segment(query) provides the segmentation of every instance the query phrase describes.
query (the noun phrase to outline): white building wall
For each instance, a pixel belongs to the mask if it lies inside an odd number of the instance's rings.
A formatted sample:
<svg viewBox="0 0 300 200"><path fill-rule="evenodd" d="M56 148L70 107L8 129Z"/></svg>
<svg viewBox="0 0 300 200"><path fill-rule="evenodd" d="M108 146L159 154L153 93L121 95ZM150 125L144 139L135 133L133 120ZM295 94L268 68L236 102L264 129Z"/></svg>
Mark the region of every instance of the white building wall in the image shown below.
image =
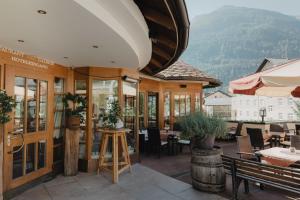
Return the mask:
<svg viewBox="0 0 300 200"><path fill-rule="evenodd" d="M266 108L267 116L265 117L265 121L295 121L299 120L295 113L295 101L299 101L298 99L290 97L271 97L255 96L243 95L239 95L232 98L232 120L251 121L262 121L258 111L262 108Z"/></svg>

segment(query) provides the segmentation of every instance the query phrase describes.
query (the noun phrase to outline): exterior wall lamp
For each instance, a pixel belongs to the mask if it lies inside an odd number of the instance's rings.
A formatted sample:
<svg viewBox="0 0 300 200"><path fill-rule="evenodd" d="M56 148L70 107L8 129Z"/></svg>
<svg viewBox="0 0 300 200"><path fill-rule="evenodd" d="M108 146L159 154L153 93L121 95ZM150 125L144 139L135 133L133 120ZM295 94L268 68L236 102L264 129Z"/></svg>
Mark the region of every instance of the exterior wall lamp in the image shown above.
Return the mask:
<svg viewBox="0 0 300 200"><path fill-rule="evenodd" d="M266 108L262 108L259 110L259 114L262 119L262 123L264 123L264 119L266 116Z"/></svg>

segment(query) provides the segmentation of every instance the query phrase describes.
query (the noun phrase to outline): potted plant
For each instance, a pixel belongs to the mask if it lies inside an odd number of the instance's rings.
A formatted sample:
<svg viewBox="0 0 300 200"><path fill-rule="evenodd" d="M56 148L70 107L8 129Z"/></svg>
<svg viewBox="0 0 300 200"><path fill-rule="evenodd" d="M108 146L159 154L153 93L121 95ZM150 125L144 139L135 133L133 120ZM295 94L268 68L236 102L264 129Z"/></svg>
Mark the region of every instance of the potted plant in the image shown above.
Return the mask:
<svg viewBox="0 0 300 200"><path fill-rule="evenodd" d="M81 96L77 94L74 95L70 93L67 93L63 99L63 101L65 109L67 119L66 120L66 130L64 140L65 138L65 147L64 168L64 172L65 176L73 176L77 174L78 172L78 161L79 151L80 129L80 123L83 122L84 118L82 114L86 107L86 98Z"/></svg>
<svg viewBox="0 0 300 200"><path fill-rule="evenodd" d="M67 93L64 97L63 100L64 105L67 119L66 123L66 127L73 130L76 129L80 128L80 121L81 123L84 119L82 115L80 114L85 110L86 106L86 98L76 94Z"/></svg>
<svg viewBox="0 0 300 200"><path fill-rule="evenodd" d="M123 123L121 119L122 117L122 113L121 108L119 104L118 100L112 100L111 104L110 102L110 107L104 117L104 122L103 124L104 128L113 129L118 129L123 128Z"/></svg>
<svg viewBox="0 0 300 200"><path fill-rule="evenodd" d="M217 117L208 115L204 113L198 112L182 118L178 121L182 131L182 136L191 139L192 151L192 157L191 161L192 165L191 171L192 179L192 185L197 189L204 191L215 192L219 192L224 191L225 187L225 176L221 157L222 149L214 145L215 138L220 138L226 135L226 126L225 122L221 119Z"/></svg>
<svg viewBox="0 0 300 200"><path fill-rule="evenodd" d="M3 173L2 175L3 167L3 154L4 148L3 150L3 145L4 137L3 139L4 133L4 124L5 124L11 120L9 113L12 112L14 107L15 107L15 103L12 97L7 95L6 91L4 90L0 90L0 159L0 178L1 176L0 183L1 187L3 184L3 178L2 180ZM0 190L0 199L3 199L2 188Z"/></svg>

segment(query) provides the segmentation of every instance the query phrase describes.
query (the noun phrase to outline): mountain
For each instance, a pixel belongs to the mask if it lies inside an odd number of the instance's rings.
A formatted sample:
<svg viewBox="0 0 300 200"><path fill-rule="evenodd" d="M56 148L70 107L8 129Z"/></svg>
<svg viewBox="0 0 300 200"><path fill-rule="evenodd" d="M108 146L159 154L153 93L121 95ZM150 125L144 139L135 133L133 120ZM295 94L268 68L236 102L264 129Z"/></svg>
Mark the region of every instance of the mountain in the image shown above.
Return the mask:
<svg viewBox="0 0 300 200"><path fill-rule="evenodd" d="M226 91L230 80L233 80L254 72L265 57L272 58L300 58L300 20L293 16L289 16L276 12L264 10L229 6L225 6L209 14L196 17L191 23L190 37L189 46L181 58L186 62L195 66L220 79L223 83L222 89Z"/></svg>

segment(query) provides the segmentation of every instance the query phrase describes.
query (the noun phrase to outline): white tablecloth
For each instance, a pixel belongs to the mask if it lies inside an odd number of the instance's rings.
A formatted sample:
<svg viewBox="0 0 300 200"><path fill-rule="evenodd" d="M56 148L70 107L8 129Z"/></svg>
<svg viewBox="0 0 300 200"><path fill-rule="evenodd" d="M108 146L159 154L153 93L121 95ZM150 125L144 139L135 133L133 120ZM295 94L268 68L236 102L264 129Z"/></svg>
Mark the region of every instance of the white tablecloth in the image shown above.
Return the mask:
<svg viewBox="0 0 300 200"><path fill-rule="evenodd" d="M273 147L273 148L263 150L256 152L258 153L265 157L273 158L278 159L285 160L289 161L294 162L300 161L300 150L296 150L296 153L291 153L288 148Z"/></svg>

